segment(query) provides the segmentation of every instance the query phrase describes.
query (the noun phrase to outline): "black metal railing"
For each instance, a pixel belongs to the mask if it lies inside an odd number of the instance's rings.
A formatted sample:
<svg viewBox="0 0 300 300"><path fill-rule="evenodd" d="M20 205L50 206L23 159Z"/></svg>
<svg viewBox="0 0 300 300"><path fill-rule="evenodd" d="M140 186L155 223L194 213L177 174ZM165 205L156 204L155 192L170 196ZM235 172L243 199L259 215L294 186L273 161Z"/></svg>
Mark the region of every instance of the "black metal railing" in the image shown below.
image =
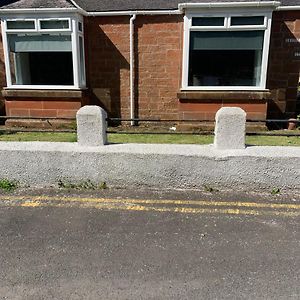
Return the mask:
<svg viewBox="0 0 300 300"><path fill-rule="evenodd" d="M157 123L154 125L166 123L174 123L178 124L183 123L196 123L200 124L207 123L213 123L216 121L209 119L205 120L189 119L146 119L136 118L132 119L124 118L107 118L106 120L112 125L106 133L113 134L133 134L131 135L144 134L161 135L166 134L183 135L181 134L190 135L212 135L214 134L213 130L200 130L196 132L195 131L169 130L164 131L158 130L148 131L150 130L115 130L114 123L118 123L134 122L135 124L152 123ZM60 133L75 133L76 129L60 128L56 125L51 128L39 129L41 128L27 128L21 127L17 128L11 127L0 127L0 133L34 132L42 132L51 133L55 132ZM68 117L34 117L12 116L0 116L0 120L37 120L46 121L50 127L52 126L51 121L76 121L76 118ZM259 136L285 136L289 137L294 136L300 136L300 131L296 130L283 132L278 132L278 130L273 130L271 131L247 131L245 135L252 136L256 135ZM255 120L247 119L246 122L249 123L281 124L287 124L289 123L300 124L300 120L294 119L283 120L281 119L267 119Z"/></svg>

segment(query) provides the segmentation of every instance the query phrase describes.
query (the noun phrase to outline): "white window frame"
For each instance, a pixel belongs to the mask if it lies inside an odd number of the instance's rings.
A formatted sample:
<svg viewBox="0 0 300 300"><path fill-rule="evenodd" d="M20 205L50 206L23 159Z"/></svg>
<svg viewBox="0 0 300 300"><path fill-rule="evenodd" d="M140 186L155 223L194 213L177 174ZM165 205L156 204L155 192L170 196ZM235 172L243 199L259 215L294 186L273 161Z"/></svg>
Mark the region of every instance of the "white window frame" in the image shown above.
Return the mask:
<svg viewBox="0 0 300 300"><path fill-rule="evenodd" d="M86 88L85 61L83 58L83 66L80 70L79 54L80 52L79 45L79 36L82 37L83 56L84 58L84 39L83 32L78 32L78 22L81 22L84 26L84 21L82 16L78 14L71 14L67 16L63 15L62 16L41 14L37 15L7 16L1 20L2 37L4 52L4 57L7 85L7 89L38 89L61 90L78 90ZM56 33L69 34L71 37L73 68L73 85L18 85L12 83L11 68L9 54L8 35L14 33L31 34L29 35L35 34L52 33ZM40 29L40 21L44 20L69 20L69 29ZM35 29L23 29L19 30L11 29L7 29L7 21L28 21L35 21ZM79 80L82 76L83 80Z"/></svg>
<svg viewBox="0 0 300 300"><path fill-rule="evenodd" d="M203 91L218 90L256 90L254 91L262 90L266 90L267 71L270 39L272 16L272 11L268 10L269 11L253 10L249 9L241 11L236 11L232 9L229 11L213 11L215 12L208 11L203 12L191 11L187 11L184 17L184 29L183 52L183 60L182 83L181 90ZM251 30L264 30L264 41L262 53L262 60L261 71L260 84L256 86L188 86L189 64L190 32L195 31L248 31ZM224 26L192 26L192 17L225 17ZM231 17L252 17L255 16L264 16L264 25L231 25Z"/></svg>

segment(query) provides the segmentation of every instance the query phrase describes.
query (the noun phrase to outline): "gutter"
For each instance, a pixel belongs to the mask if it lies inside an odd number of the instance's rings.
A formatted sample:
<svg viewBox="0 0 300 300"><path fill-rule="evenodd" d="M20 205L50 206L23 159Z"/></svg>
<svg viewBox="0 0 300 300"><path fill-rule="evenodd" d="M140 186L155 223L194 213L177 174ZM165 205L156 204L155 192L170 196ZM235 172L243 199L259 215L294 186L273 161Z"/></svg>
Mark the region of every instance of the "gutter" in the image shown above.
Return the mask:
<svg viewBox="0 0 300 300"><path fill-rule="evenodd" d="M182 14L182 12L178 10L145 10L143 11L118 11L98 12L86 12L85 16L124 16L143 15L169 15Z"/></svg>
<svg viewBox="0 0 300 300"><path fill-rule="evenodd" d="M296 10L300 10L300 6L280 6L275 10L283 11Z"/></svg>
<svg viewBox="0 0 300 300"><path fill-rule="evenodd" d="M221 2L201 3L182 3L178 4L178 7L179 11L183 12L185 10L183 9L187 9L196 8L194 9L201 8L231 8L254 7L258 8L265 7L278 7L281 3L278 1L257 1L255 2L227 2L229 3Z"/></svg>

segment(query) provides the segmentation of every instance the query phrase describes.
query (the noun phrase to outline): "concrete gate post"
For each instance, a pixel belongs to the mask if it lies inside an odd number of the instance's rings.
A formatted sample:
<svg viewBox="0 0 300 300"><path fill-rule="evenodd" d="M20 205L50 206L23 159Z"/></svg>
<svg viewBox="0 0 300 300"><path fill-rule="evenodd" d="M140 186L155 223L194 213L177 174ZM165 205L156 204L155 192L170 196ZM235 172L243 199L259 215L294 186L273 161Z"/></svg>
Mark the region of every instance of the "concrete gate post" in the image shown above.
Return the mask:
<svg viewBox="0 0 300 300"><path fill-rule="evenodd" d="M245 149L245 141L246 119L246 112L240 108L236 107L223 107L216 113L215 136L214 140L214 144L215 148L220 149Z"/></svg>
<svg viewBox="0 0 300 300"><path fill-rule="evenodd" d="M79 109L76 116L77 122L77 138L79 145L84 146L101 146L107 144L107 124L106 117L107 119L107 114L104 109L98 106L92 106L88 105Z"/></svg>

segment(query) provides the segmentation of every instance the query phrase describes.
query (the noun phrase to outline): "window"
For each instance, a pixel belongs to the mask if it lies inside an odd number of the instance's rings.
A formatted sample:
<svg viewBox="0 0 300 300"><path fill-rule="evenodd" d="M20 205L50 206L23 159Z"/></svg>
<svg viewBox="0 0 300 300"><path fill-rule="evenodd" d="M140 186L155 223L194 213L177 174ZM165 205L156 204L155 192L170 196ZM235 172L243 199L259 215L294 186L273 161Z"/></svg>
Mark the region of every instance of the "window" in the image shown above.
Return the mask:
<svg viewBox="0 0 300 300"><path fill-rule="evenodd" d="M225 14L207 15L199 15L194 13L185 15L185 33L184 56L183 81L182 88L194 90L238 90L265 89L267 61L270 31L270 25L271 15L267 13L251 15Z"/></svg>
<svg viewBox="0 0 300 300"><path fill-rule="evenodd" d="M44 18L20 20L21 19L11 19L2 21L3 38L7 82L8 88L47 88L52 89L81 88L85 87L84 45L83 40L83 32L78 32L79 20L82 25L82 21L72 17L52 19Z"/></svg>

